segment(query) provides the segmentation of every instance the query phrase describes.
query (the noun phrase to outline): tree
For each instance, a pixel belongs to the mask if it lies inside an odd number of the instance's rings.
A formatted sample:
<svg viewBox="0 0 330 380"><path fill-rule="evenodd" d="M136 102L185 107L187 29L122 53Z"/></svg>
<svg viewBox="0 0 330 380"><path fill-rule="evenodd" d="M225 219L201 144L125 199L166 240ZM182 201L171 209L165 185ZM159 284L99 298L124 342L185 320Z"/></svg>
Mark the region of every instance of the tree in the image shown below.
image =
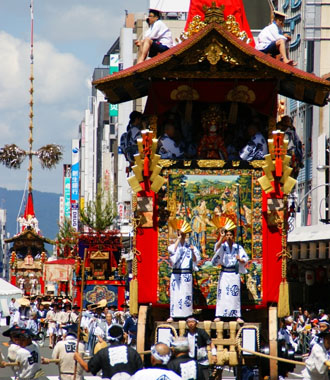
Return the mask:
<svg viewBox="0 0 330 380"><path fill-rule="evenodd" d="M86 208L80 210L80 219L82 224L87 226L91 229L97 232L101 232L105 231L111 227L115 218L117 215L112 201L110 191L106 195L100 185L98 188L95 201L88 202Z"/></svg>
<svg viewBox="0 0 330 380"><path fill-rule="evenodd" d="M71 252L77 248L78 240L79 233L74 229L69 218L65 218L63 223L60 227L59 231L57 235L57 239L56 244L57 242L59 256L66 257L71 256Z"/></svg>

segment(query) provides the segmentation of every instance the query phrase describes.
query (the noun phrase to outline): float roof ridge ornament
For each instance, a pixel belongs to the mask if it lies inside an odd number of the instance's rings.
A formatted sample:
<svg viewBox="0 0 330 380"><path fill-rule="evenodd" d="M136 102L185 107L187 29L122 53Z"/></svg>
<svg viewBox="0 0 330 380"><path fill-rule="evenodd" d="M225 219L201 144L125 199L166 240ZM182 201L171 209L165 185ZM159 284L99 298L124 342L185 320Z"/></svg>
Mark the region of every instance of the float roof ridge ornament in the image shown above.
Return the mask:
<svg viewBox="0 0 330 380"><path fill-rule="evenodd" d="M225 5L221 5L219 8L213 0L211 7L204 5L203 7L204 15L204 19L202 22L202 17L199 15L195 15L189 25L186 31L181 34L180 38L182 41L189 38L203 29L208 25L212 23L218 24L223 27L228 31L238 38L248 43L250 42L246 31L241 31L239 24L236 20L235 15L228 15L226 20L224 14Z"/></svg>
<svg viewBox="0 0 330 380"><path fill-rule="evenodd" d="M215 0L211 3L211 7L209 7L205 5L204 4L203 9L205 16L204 21L207 25L214 22L219 24L223 24L225 23L224 12L225 5L220 5L222 6L218 7L217 8Z"/></svg>

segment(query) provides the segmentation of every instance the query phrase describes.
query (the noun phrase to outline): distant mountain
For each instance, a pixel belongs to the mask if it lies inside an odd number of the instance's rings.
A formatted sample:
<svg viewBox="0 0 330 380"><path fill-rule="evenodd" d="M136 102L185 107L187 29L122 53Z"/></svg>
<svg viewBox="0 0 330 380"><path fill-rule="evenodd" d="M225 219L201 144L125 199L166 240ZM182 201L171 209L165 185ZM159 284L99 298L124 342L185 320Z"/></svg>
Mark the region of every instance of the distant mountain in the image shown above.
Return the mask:
<svg viewBox="0 0 330 380"><path fill-rule="evenodd" d="M59 200L60 194L44 192L34 190L33 193L34 208L36 216L39 222L39 227L43 236L51 239L55 238L58 231L59 207ZM23 192L22 190L9 190L0 187L0 207L7 210L7 217L6 230L12 236L17 233L17 219L20 206L22 202ZM20 215L24 213L27 197L27 191L22 207ZM47 244L46 249L49 251L53 250L51 246Z"/></svg>

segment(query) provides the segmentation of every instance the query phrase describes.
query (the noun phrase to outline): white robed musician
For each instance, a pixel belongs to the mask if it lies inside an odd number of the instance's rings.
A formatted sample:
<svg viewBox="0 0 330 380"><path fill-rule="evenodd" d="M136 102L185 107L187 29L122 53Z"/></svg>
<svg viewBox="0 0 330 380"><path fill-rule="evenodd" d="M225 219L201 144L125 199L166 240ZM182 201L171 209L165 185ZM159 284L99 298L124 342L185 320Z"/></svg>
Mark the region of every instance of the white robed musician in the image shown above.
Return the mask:
<svg viewBox="0 0 330 380"><path fill-rule="evenodd" d="M197 264L200 260L200 253L197 248L186 241L187 234L191 232L191 227L188 222L184 221L178 230L178 237L174 244L170 245L168 248L172 270L170 281L170 317L167 322L172 322L174 318L184 318L193 314L193 272L198 270Z"/></svg>
<svg viewBox="0 0 330 380"><path fill-rule="evenodd" d="M245 266L248 260L248 256L242 246L234 242L234 231L236 227L235 224L230 220L228 218L224 228L221 230L219 239L216 243L214 248L215 254L212 259L212 264L215 266L221 265L221 269L218 282L217 291L216 311L215 315L216 317L214 321L219 321L223 317L236 318L237 322L242 323L241 314L240 276L240 274L243 274L247 273Z"/></svg>

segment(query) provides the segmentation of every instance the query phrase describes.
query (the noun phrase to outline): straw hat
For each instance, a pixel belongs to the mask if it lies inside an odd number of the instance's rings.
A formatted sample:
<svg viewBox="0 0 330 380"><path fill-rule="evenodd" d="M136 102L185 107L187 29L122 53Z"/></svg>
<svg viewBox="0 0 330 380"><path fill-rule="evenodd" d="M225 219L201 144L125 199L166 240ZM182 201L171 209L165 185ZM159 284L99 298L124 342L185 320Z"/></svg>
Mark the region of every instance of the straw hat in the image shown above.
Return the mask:
<svg viewBox="0 0 330 380"><path fill-rule="evenodd" d="M96 303L91 305L91 307L92 309L103 308L107 306L107 300L105 299L104 299L100 300L100 301Z"/></svg>
<svg viewBox="0 0 330 380"><path fill-rule="evenodd" d="M28 299L24 298L21 298L16 301L22 306L30 306L30 301Z"/></svg>

